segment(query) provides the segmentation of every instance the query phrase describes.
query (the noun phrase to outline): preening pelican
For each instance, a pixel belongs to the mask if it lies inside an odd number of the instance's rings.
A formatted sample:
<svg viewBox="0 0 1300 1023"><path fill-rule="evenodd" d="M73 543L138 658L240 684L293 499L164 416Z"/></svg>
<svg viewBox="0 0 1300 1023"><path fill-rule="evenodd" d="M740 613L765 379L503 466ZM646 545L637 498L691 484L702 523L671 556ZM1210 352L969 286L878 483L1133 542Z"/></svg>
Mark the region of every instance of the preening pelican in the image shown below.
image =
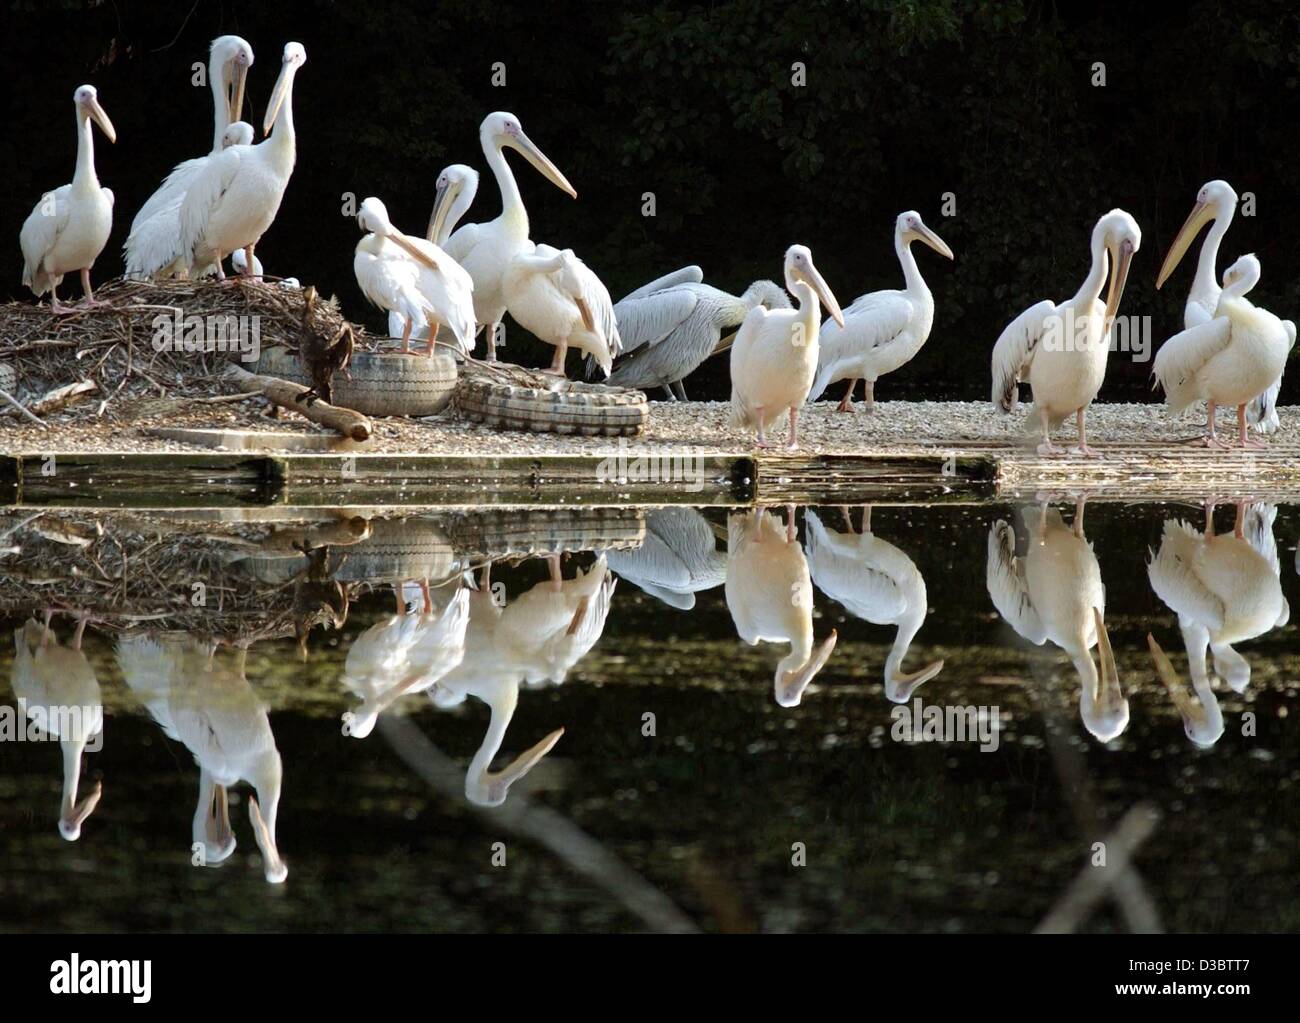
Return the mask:
<svg viewBox="0 0 1300 1023"><path fill-rule="evenodd" d="M782 707L798 706L807 687L825 665L838 640L835 629L814 651L813 640L813 590L807 561L798 542L794 506L787 507L787 524L783 527L775 514L757 507L751 512L735 512L728 519L728 560L725 587L726 601L741 640L753 646L762 641L790 644L791 650L777 665L774 680L775 701Z"/></svg>
<svg viewBox="0 0 1300 1023"><path fill-rule="evenodd" d="M646 514L645 538L640 547L632 550L610 550L606 556L611 570L669 606L681 610L691 610L695 605L695 593L724 584L726 574L727 555L717 549L716 540L711 524L694 507L659 508Z"/></svg>
<svg viewBox="0 0 1300 1023"><path fill-rule="evenodd" d="M1014 528L1005 521L997 521L989 533L985 586L999 614L1021 636L1036 646L1050 640L1070 657L1081 681L1080 714L1086 729L1101 742L1109 742L1124 732L1130 719L1129 702L1124 698L1104 618L1105 590L1092 546L1084 536L1084 501L1078 501L1072 528L1065 525L1059 512L1043 503L1024 555L1017 557ZM1090 652L1097 645L1100 673ZM1025 519L1034 519L1032 508L1025 508Z"/></svg>
<svg viewBox="0 0 1300 1023"><path fill-rule="evenodd" d="M20 245L24 257L23 282L38 298L48 291L51 295L51 305L54 313L67 313L75 309L59 303L57 288L64 274L79 271L84 294L83 307L104 304L94 299L89 272L106 243L111 230L114 198L112 190L100 186L95 170L92 119L113 143L116 137L112 123L98 101L96 88L83 84L74 92L78 137L76 166L72 182L44 194L25 222L20 233Z"/></svg>
<svg viewBox="0 0 1300 1023"><path fill-rule="evenodd" d="M608 290L596 275L569 249L557 250L547 244L516 252L502 278L502 288L510 314L519 324L556 349L549 371L564 376L566 355L570 345L593 358L607 378L610 374L613 358L622 352L620 335Z"/></svg>
<svg viewBox="0 0 1300 1023"><path fill-rule="evenodd" d="M944 666L943 660L934 661L914 673L901 670L911 642L926 618L928 603L925 581L914 562L902 550L874 535L871 529L871 507L864 507L861 533L854 533L848 511L844 513L849 530L845 533L830 531L812 510L805 511L806 549L813 584L830 598L839 602L854 616L876 624L896 624L896 637L883 669L886 698L896 703L907 703L917 687L938 675Z"/></svg>
<svg viewBox="0 0 1300 1023"><path fill-rule="evenodd" d="M1246 405L1279 378L1294 338L1275 315L1254 305L1245 297L1260 280L1261 266L1255 255L1242 256L1225 272L1214 318L1178 333L1163 344L1153 362L1153 375L1165 391L1167 404L1177 413L1199 399L1207 400L1207 428L1202 442L1208 447L1227 448L1215 435L1215 411L1217 404L1238 406L1239 447L1267 447L1265 441L1247 437Z"/></svg>
<svg viewBox="0 0 1300 1023"><path fill-rule="evenodd" d="M192 840L204 849L203 865L215 866L233 854L236 844L228 813L227 789L246 779L258 793L248 799L250 820L262 858L265 880L281 884L289 873L280 855L275 837L282 782L282 762L268 721L267 710L245 677L245 648L238 649L233 670L217 661L212 650L183 633L164 633L155 635L131 634L120 637L116 656L124 679L167 735L187 746L200 770L199 793L192 824Z"/></svg>
<svg viewBox="0 0 1300 1023"><path fill-rule="evenodd" d="M836 323L843 325L845 319L834 296L813 263L809 248L796 244L787 250L784 261L785 288L796 298L797 308L770 310L760 305L750 310L741 325L731 351L731 425L736 426L755 426L759 448L770 448L764 428L789 410L788 450L796 450L798 413L814 382L819 357L820 299Z"/></svg>
<svg viewBox="0 0 1300 1023"><path fill-rule="evenodd" d="M402 352L407 353L414 323L443 324L451 331L462 353L469 354L475 345L475 325L472 293L474 285L468 273L434 243L403 234L390 223L385 205L377 198L367 197L356 215L361 229L369 232L357 246L354 258L354 273L364 295L379 308L403 316ZM436 326L431 332L427 353L431 358L435 350Z"/></svg>
<svg viewBox="0 0 1300 1023"><path fill-rule="evenodd" d="M632 388L663 387L669 400L687 400L683 380L716 351L723 332L741 324L750 310L760 306L768 310L792 308L788 295L776 282L764 280L755 281L738 297L704 284L698 267L690 266L654 281L620 300L613 308L625 353L608 379L609 384Z"/></svg>
<svg viewBox="0 0 1300 1023"><path fill-rule="evenodd" d="M487 327L487 359L495 360L496 332L507 307L503 284L506 269L517 254L529 251L529 221L517 184L504 155L504 148L516 149L547 179L575 199L577 194L564 176L524 133L518 118L507 112L495 112L485 117L480 129L480 141L487 164L494 174L502 198L502 213L491 222L464 225L447 238L444 248L470 275L474 283L474 303L477 323ZM449 189L434 207L428 237L441 238L443 218L450 216L455 195Z"/></svg>
<svg viewBox="0 0 1300 1023"><path fill-rule="evenodd" d="M867 412L874 411L874 384L879 377L909 363L928 339L934 318L934 300L911 251L911 242L919 240L950 260L954 258L949 246L924 224L918 212L910 210L897 216L893 244L903 270L905 289L873 292L858 298L844 313L844 327L829 321L821 326L818 373L808 400L816 400L833 383L847 378L848 386L838 410L853 411L853 392L859 379L864 380Z"/></svg>
<svg viewBox="0 0 1300 1023"><path fill-rule="evenodd" d="M1221 291L1217 266L1220 245L1234 217L1239 196L1225 180L1212 180L1201 187L1193 209L1175 237L1160 269L1156 285L1159 290L1177 267L1201 229L1208 223L1212 225L1207 233L1198 257L1196 271L1184 310L1184 328L1189 330L1215 319ZM1280 376L1262 395L1251 401L1248 410L1248 420L1264 433L1274 433L1279 425L1276 409L1276 401L1281 381ZM1296 335L1295 323L1285 319L1283 323L1293 345Z"/></svg>
<svg viewBox="0 0 1300 1023"><path fill-rule="evenodd" d="M1101 217L1091 235L1091 270L1076 295L1058 304L1046 299L1030 307L1009 323L996 342L992 358L992 401L999 412L1010 413L1018 404L1018 383L1027 379L1033 392L1032 416L1038 418L1044 438L1037 451L1044 455L1062 453L1051 441L1051 432L1073 413L1077 418L1080 454L1090 457L1097 455L1086 443L1086 412L1104 381L1108 357L1110 330L1122 297L1132 257L1140 247L1141 235L1137 224L1127 212L1116 209ZM1108 275L1110 287L1104 307L1100 300L1100 293Z"/></svg>
<svg viewBox="0 0 1300 1023"><path fill-rule="evenodd" d="M215 264L218 278L225 279L221 261L236 249L246 249L246 269L252 270L255 245L274 220L296 162L296 137L293 115L292 89L297 72L306 61L305 48L295 41L284 46L281 69L263 121L264 141L254 146L233 145L205 160L190 181L180 207L180 253L185 266L191 275Z"/></svg>
<svg viewBox="0 0 1300 1023"><path fill-rule="evenodd" d="M185 161L175 167L162 184L136 214L124 249L127 277L168 277L185 270L180 224L180 208L190 184L208 160L232 144L247 145L252 143L251 125L246 139L240 134L232 139L227 130L240 122L247 73L254 60L253 50L246 40L233 34L216 38L211 44L207 75L214 102L213 149L205 156Z"/></svg>
<svg viewBox="0 0 1300 1023"><path fill-rule="evenodd" d="M14 632L15 648L11 679L14 695L25 702L27 715L41 724L44 730L59 739L63 762L63 783L58 829L64 840L76 841L80 836L82 826L100 801L103 786L98 781L81 803L77 802L83 753L87 742L103 733L103 715L101 691L96 675L81 647L86 621L80 618L70 647L61 646L49 627L52 613L47 610L43 626L32 619Z"/></svg>
<svg viewBox="0 0 1300 1023"><path fill-rule="evenodd" d="M1212 713L1204 696L1210 692L1205 662L1206 646L1213 654L1215 671L1236 693L1244 692L1251 675L1249 663L1231 645L1257 637L1289 621L1289 607L1280 586L1276 548L1271 529L1274 508L1238 502L1234 532L1216 536L1213 520L1215 501L1206 501L1204 532L1181 520L1165 522L1161 546L1147 569L1153 590L1177 615L1188 654L1193 683L1207 714ZM1195 722L1200 736L1213 733L1213 720Z"/></svg>

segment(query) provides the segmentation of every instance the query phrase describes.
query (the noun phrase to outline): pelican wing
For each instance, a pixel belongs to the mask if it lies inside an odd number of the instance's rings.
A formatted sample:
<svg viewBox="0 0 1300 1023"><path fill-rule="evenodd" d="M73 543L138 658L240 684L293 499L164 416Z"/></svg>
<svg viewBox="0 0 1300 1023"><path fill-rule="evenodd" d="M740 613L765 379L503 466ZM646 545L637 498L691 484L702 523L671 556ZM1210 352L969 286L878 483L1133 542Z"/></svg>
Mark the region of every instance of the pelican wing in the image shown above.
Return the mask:
<svg viewBox="0 0 1300 1023"><path fill-rule="evenodd" d="M907 596L895 578L872 563L865 555L860 537L833 532L826 527L814 512L808 510L805 514L806 537L805 546L812 582L826 595L842 604L856 617L877 623L894 622L907 608Z"/></svg>
<svg viewBox="0 0 1300 1023"><path fill-rule="evenodd" d="M395 248L374 235L369 235L358 244L354 258L354 273L362 293L371 303L396 315L402 320L410 318L418 325L424 322L429 308L418 287L420 269L416 263ZM402 332L399 322L397 337Z"/></svg>
<svg viewBox="0 0 1300 1023"><path fill-rule="evenodd" d="M614 305L608 290L596 274L582 260L576 260L577 266L578 294L572 296L592 319L597 330L608 345L611 358L620 355L623 350L620 328L614 312Z"/></svg>
<svg viewBox="0 0 1300 1023"><path fill-rule="evenodd" d="M65 185L44 194L23 225L20 234L20 245L24 258L23 283L31 288L38 295L44 294L50 287L51 276L42 268L43 260L52 250L69 222L70 213L69 196L72 185Z"/></svg>
<svg viewBox="0 0 1300 1023"><path fill-rule="evenodd" d="M1185 330L1168 339L1156 354L1152 369L1153 375L1165 391L1168 404L1175 412L1185 408L1198 398L1197 378L1207 363L1229 345L1231 338L1231 322L1228 317L1222 316Z"/></svg>
<svg viewBox="0 0 1300 1023"><path fill-rule="evenodd" d="M1280 576L1280 559L1273 531L1273 526L1277 513L1276 505L1263 502L1257 502L1250 505L1245 512L1243 531L1248 542L1269 564L1274 574Z"/></svg>
<svg viewBox="0 0 1300 1023"><path fill-rule="evenodd" d="M696 290L686 287L675 287L634 298L625 298L613 308L624 352L632 352L644 346L655 346L681 327L689 318L698 305L700 296Z"/></svg>
<svg viewBox="0 0 1300 1023"><path fill-rule="evenodd" d="M638 288L624 296L616 306L616 312L618 306L628 301L647 297L653 293L676 287L683 284L702 283L703 277L702 269L696 265L690 265L662 276Z"/></svg>
<svg viewBox="0 0 1300 1023"><path fill-rule="evenodd" d="M1018 384L1027 377L1039 343L1057 314L1057 306L1049 300L1043 300L1023 312L1009 323L997 340L992 357L992 386L991 399L996 408L1005 413L1013 411L1019 405Z"/></svg>
<svg viewBox="0 0 1300 1023"><path fill-rule="evenodd" d="M1226 612L1224 602L1202 582L1195 569L1196 555L1204 541L1202 535L1187 522L1169 520L1164 525L1161 547L1148 568L1150 582L1157 596L1182 619L1186 618L1214 630L1222 627Z"/></svg>
<svg viewBox="0 0 1300 1023"><path fill-rule="evenodd" d="M192 260L195 250L205 236L209 222L237 176L245 160L249 159L254 147L234 146L205 160L204 164L192 178L179 212L180 233L179 246L182 258L187 265Z"/></svg>
<svg viewBox="0 0 1300 1023"><path fill-rule="evenodd" d="M209 160L209 155L184 161L175 167L159 187L146 201L134 217L124 249L127 276L149 276L169 270L182 256L180 248L180 208L191 184Z"/></svg>
<svg viewBox="0 0 1300 1023"><path fill-rule="evenodd" d="M917 309L904 293L897 291L881 291L861 296L843 313L845 322L842 328L829 316L821 326L819 334L819 366L816 381L809 395L810 401L819 397L830 384L852 373L851 367L874 350L882 348L897 340L914 318Z"/></svg>
<svg viewBox="0 0 1300 1023"><path fill-rule="evenodd" d="M998 612L1023 638L1036 645L1041 645L1047 638L1047 631L1034 604L1026 582L1023 561L1014 555L1015 539L1013 528L1005 521L1000 519L989 531L986 570L986 587Z"/></svg>

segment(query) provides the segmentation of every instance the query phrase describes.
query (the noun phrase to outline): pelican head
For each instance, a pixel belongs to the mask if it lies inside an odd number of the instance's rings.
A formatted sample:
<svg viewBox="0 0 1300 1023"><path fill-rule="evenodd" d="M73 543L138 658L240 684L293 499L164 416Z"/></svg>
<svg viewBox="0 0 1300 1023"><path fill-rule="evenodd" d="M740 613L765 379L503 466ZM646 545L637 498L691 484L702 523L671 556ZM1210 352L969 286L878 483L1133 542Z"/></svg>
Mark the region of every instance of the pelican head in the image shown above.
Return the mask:
<svg viewBox="0 0 1300 1023"><path fill-rule="evenodd" d="M752 283L742 296L742 300L747 308L754 308L760 305L767 310L792 308L788 293L781 286L770 280L759 280Z"/></svg>
<svg viewBox="0 0 1300 1023"><path fill-rule="evenodd" d="M1207 748L1215 744L1224 733L1224 722L1219 704L1207 686L1204 692L1199 691L1193 696L1188 694L1182 680L1166 655L1150 632L1147 638L1150 652L1158 673L1183 721L1186 735L1193 743L1202 748Z"/></svg>
<svg viewBox="0 0 1300 1023"><path fill-rule="evenodd" d="M376 197L367 197L362 203L357 214L358 223L361 230L372 233L390 240L400 247L416 261L432 270L438 271L438 264L427 252L412 243L408 238L395 228L389 219L385 204Z"/></svg>
<svg viewBox="0 0 1300 1023"><path fill-rule="evenodd" d="M920 241L950 260L954 258L951 249L941 238L924 224L920 214L915 211L906 211L898 216L896 223L896 234L905 245L915 241Z"/></svg>
<svg viewBox="0 0 1300 1023"><path fill-rule="evenodd" d="M843 315L838 302L813 262L811 251L805 246L796 244L791 246L787 251L784 262L784 272L787 290L793 292L796 285L800 283L806 284L825 307L837 324L844 326Z"/></svg>
<svg viewBox="0 0 1300 1023"><path fill-rule="evenodd" d="M443 169L436 182L435 200L426 238L440 245L444 234L449 234L472 201L477 191L479 180L478 172L465 164L453 164Z"/></svg>
<svg viewBox="0 0 1300 1023"><path fill-rule="evenodd" d="M68 841L77 841L81 834L81 827L94 810L102 796L102 782L96 782L91 791L80 803L75 803L72 798L65 799L57 826L62 838Z"/></svg>
<svg viewBox="0 0 1300 1023"><path fill-rule="evenodd" d="M255 59L250 44L240 36L226 35L213 40L210 51L210 66L220 69L220 83L227 108L227 120L236 121L241 118L247 74Z"/></svg>
<svg viewBox="0 0 1300 1023"><path fill-rule="evenodd" d="M796 648L779 663L775 678L775 697L778 704L786 709L798 706L807 687L824 666L837 643L837 630L832 630L829 636L816 650L805 656Z"/></svg>
<svg viewBox="0 0 1300 1023"><path fill-rule="evenodd" d="M1203 185L1199 191L1193 209L1175 237L1158 274L1156 286L1158 290L1176 268L1201 229L1209 222L1222 218L1230 218L1235 211L1239 196L1226 181L1216 179Z"/></svg>
<svg viewBox="0 0 1300 1023"><path fill-rule="evenodd" d="M103 132L110 142L116 142L116 132L107 114L99 103L95 87L88 84L78 87L74 94L74 102L76 106L79 121L88 118L94 121Z"/></svg>
<svg viewBox="0 0 1300 1023"><path fill-rule="evenodd" d="M282 56L281 70L274 87L263 122L263 136L269 135L278 118L281 109L291 89L294 76L299 68L305 63L307 58L305 49L300 43L291 41L285 44Z"/></svg>
<svg viewBox="0 0 1300 1023"><path fill-rule="evenodd" d="M225 861L235 850L237 844L230 821L227 787L216 783L209 771L201 769L198 799L192 823L192 839L194 844L202 846L204 857L202 863L207 866L215 866Z"/></svg>
<svg viewBox="0 0 1300 1023"><path fill-rule="evenodd" d="M482 123L480 133L485 149L496 148L511 148L521 153L535 169L554 185L576 199L576 191L560 171L525 134L519 120L514 114L506 112L495 112L488 115Z"/></svg>
<svg viewBox="0 0 1300 1023"><path fill-rule="evenodd" d="M1124 210L1114 209L1102 217L1094 228L1093 237L1094 251L1098 243L1104 247L1110 258L1111 271L1104 323L1107 330L1118 310L1129 272L1132 257L1139 250L1141 242L1141 231L1135 219Z"/></svg>
<svg viewBox="0 0 1300 1023"><path fill-rule="evenodd" d="M1101 610L1093 608L1093 617L1100 670L1094 665L1088 645L1084 645L1080 655L1074 658L1082 683L1080 706L1081 717L1087 730L1101 742L1107 743L1118 737L1127 729L1130 719L1130 706L1122 691L1112 648Z"/></svg>
<svg viewBox="0 0 1300 1023"><path fill-rule="evenodd" d="M251 145L254 138L254 130L252 125L244 121L235 121L228 126L223 133L221 145L223 150L236 145Z"/></svg>
<svg viewBox="0 0 1300 1023"><path fill-rule="evenodd" d="M1260 260L1253 254L1248 254L1239 258L1224 272L1222 297L1240 297L1249 293L1260 280L1261 272Z"/></svg>

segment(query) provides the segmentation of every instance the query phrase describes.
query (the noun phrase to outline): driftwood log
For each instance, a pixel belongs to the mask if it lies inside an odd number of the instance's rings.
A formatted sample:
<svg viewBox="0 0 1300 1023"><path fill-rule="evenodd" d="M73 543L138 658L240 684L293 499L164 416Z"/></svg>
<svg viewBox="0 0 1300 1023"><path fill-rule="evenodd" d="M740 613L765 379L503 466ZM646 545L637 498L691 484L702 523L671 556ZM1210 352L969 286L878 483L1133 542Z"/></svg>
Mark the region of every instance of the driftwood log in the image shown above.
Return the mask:
<svg viewBox="0 0 1300 1023"><path fill-rule="evenodd" d="M252 373L238 366L232 365L227 368L227 376L244 387L258 390L273 404L292 411L355 441L366 441L372 433L372 425L366 417L354 410L331 405L316 397L311 388L276 378Z"/></svg>

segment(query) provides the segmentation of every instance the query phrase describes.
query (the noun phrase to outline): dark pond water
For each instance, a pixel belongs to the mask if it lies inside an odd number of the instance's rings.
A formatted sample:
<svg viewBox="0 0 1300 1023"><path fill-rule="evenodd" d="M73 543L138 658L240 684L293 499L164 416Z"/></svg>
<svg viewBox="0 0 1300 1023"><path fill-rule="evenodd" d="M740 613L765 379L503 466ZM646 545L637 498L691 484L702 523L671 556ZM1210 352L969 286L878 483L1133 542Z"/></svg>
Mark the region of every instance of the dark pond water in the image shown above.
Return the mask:
<svg viewBox="0 0 1300 1023"><path fill-rule="evenodd" d="M1103 899L1067 921L1078 930L1281 931L1299 928L1300 649L1288 609L1297 602L1297 507L1220 504L1208 539L1202 507L1099 502L1047 506L951 505L796 509L792 535L785 510L627 509L602 514L469 510L396 519L323 513L315 526L12 512L0 517L0 684L9 730L0 743L0 928L7 930L532 931L686 929L741 931L1022 931L1036 928L1102 853L1121 861ZM103 708L59 721L64 741L33 741L22 719L47 705ZM1121 862L1131 836L1140 839L1131 870Z"/></svg>

